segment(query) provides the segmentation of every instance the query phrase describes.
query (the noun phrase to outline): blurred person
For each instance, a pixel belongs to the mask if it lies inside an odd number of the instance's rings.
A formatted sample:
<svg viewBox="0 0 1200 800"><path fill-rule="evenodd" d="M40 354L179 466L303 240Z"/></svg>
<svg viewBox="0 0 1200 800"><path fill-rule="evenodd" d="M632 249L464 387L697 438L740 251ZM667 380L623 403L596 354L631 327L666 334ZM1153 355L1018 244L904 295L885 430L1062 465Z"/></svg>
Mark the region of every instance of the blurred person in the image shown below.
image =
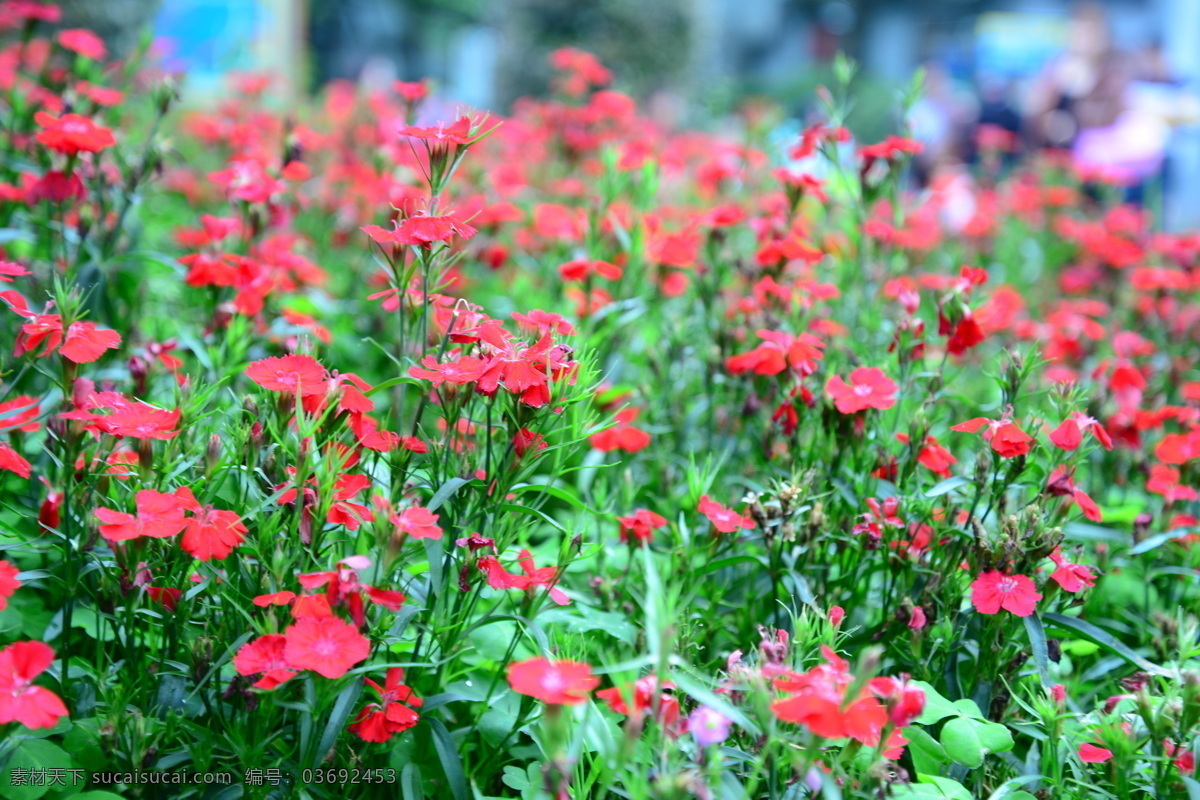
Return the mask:
<svg viewBox="0 0 1200 800"><path fill-rule="evenodd" d="M986 74L979 77L979 112L969 144L968 161L973 164L982 162L989 173L994 174L1002 168L1014 165L1018 159L1021 148L1022 118L1014 100L1015 95L1014 80Z"/></svg>
<svg viewBox="0 0 1200 800"><path fill-rule="evenodd" d="M1123 97L1128 78L1127 68L1113 46L1106 14L1101 6L1091 1L1076 5L1067 24L1067 38L1065 52L1049 64L1030 88L1026 121L1028 138L1035 147L1071 149L1083 131L1110 127L1124 110Z"/></svg>
<svg viewBox="0 0 1200 800"><path fill-rule="evenodd" d="M923 151L914 158L914 175L921 186L927 185L930 176L942 166L962 163L967 153L970 133L979 110L978 105L972 93L957 85L953 79L939 64L930 63L925 66L923 93L910 110L908 118L913 138L925 145Z"/></svg>

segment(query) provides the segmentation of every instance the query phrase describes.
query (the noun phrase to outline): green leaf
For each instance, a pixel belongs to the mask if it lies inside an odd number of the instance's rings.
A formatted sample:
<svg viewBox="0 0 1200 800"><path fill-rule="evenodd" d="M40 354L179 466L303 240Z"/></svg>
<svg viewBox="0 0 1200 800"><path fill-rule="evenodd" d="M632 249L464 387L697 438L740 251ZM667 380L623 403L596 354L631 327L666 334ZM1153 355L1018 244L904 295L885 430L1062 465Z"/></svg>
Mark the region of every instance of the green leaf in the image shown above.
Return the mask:
<svg viewBox="0 0 1200 800"><path fill-rule="evenodd" d="M436 719L429 719L429 727L432 735L434 746L454 800L469 800L468 788L461 761L455 745L443 723Z"/></svg>
<svg viewBox="0 0 1200 800"><path fill-rule="evenodd" d="M1131 555L1137 555L1145 553L1158 548L1169 542L1183 537L1195 532L1195 528L1190 526L1177 528L1163 532L1147 538L1133 547L1129 551Z"/></svg>
<svg viewBox="0 0 1200 800"><path fill-rule="evenodd" d="M1033 796L1027 792L1019 789L1020 786L1041 780L1044 776L1033 774L1026 774L1008 780L1001 784L986 800L1033 800Z"/></svg>
<svg viewBox="0 0 1200 800"><path fill-rule="evenodd" d="M943 797L953 800L974 800L970 792L963 786L959 782L946 778L922 775L919 779L921 784L927 784L931 785L941 792Z"/></svg>
<svg viewBox="0 0 1200 800"><path fill-rule="evenodd" d="M983 764L985 752L977 732L977 724L972 720L960 717L947 722L940 735L940 741L947 755L953 760L970 768L977 768Z"/></svg>
<svg viewBox="0 0 1200 800"><path fill-rule="evenodd" d="M94 771L102 770L107 758L100 745L99 734L96 728L97 722L94 718L85 720L77 720L63 740L63 747L72 754L82 768Z"/></svg>
<svg viewBox="0 0 1200 800"><path fill-rule="evenodd" d="M1052 684L1049 673L1048 644L1042 620L1035 614L1024 617L1024 622L1030 641L1031 649L1041 682L1043 687L1048 687Z"/></svg>
<svg viewBox="0 0 1200 800"><path fill-rule="evenodd" d="M325 756L333 746L337 738L345 728L363 687L363 683L358 680L353 680L339 693L330 716L316 750L309 762L313 769L319 768Z"/></svg>
<svg viewBox="0 0 1200 800"><path fill-rule="evenodd" d="M499 510L509 512L523 514L537 518L545 522L558 531L562 533L567 533L566 528L548 515L540 510L527 506L515 503L508 503L499 505Z"/></svg>
<svg viewBox="0 0 1200 800"><path fill-rule="evenodd" d="M536 492L548 495L564 502L579 510L588 512L598 516L602 516L601 512L592 509L583 502L572 490L565 488L548 484L540 484L533 483L515 486L510 492L515 495L527 492Z"/></svg>
<svg viewBox="0 0 1200 800"><path fill-rule="evenodd" d="M896 787L890 800L973 800L969 791L959 783L950 779L927 775L919 775L919 782Z"/></svg>
<svg viewBox="0 0 1200 800"><path fill-rule="evenodd" d="M530 782L525 771L515 766L506 766L503 771L502 781L507 786L519 792L523 792L530 787Z"/></svg>
<svg viewBox="0 0 1200 800"><path fill-rule="evenodd" d="M912 681L912 684L920 688L925 692L926 700L924 709L921 715L917 718L916 722L922 725L932 725L947 717L957 716L961 713L953 704L934 689L932 685L923 681Z"/></svg>
<svg viewBox="0 0 1200 800"><path fill-rule="evenodd" d="M1045 614L1045 620L1060 628L1075 632L1110 651L1142 669L1153 674L1162 675L1170 674L1168 670L1149 661L1118 640L1106 631L1084 620L1055 613Z"/></svg>
<svg viewBox="0 0 1200 800"><path fill-rule="evenodd" d="M1011 731L1003 724L991 722L976 723L976 732L980 742L988 753L994 753L1005 752L1012 749L1014 745L1014 741Z"/></svg>
<svg viewBox="0 0 1200 800"><path fill-rule="evenodd" d="M961 476L954 476L941 481L924 493L927 498L933 498L941 496L963 486L969 485L973 482L966 478Z"/></svg>
<svg viewBox="0 0 1200 800"><path fill-rule="evenodd" d="M1200 783L1191 778L1183 777L1181 779L1188 793L1189 800L1200 800Z"/></svg>
<svg viewBox="0 0 1200 800"><path fill-rule="evenodd" d="M416 763L410 761L402 767L400 778L402 800L423 800L424 796L421 786L421 776L419 768Z"/></svg>
<svg viewBox="0 0 1200 800"><path fill-rule="evenodd" d="M729 719L742 728L753 735L760 735L760 729L737 709L727 701L705 687L690 675L680 669L672 670L671 678L677 686L694 699L708 706Z"/></svg>
<svg viewBox="0 0 1200 800"><path fill-rule="evenodd" d="M952 704L959 713L965 716L981 720L985 718L979 707L973 700L967 699L961 699L953 702Z"/></svg>
<svg viewBox="0 0 1200 800"><path fill-rule="evenodd" d="M1068 523L1062 528L1067 539L1075 541L1104 541L1116 543L1124 543L1128 541L1128 534L1118 530L1102 526L1077 521Z"/></svg>
<svg viewBox="0 0 1200 800"><path fill-rule="evenodd" d="M123 800L120 796L111 792L94 790L80 793L72 796L73 800Z"/></svg>
<svg viewBox="0 0 1200 800"><path fill-rule="evenodd" d="M434 511L438 508L456 492L463 486L475 480L474 478L466 478L456 477L450 479L440 487L436 491L426 506L430 511Z"/></svg>
<svg viewBox="0 0 1200 800"><path fill-rule="evenodd" d="M589 633L595 631L603 632L631 646L635 644L638 633L636 626L623 614L616 612L606 612L596 608L580 604L571 607L551 608L539 615L539 622L552 622L560 626L564 630L571 633Z"/></svg>
<svg viewBox="0 0 1200 800"><path fill-rule="evenodd" d="M52 787L48 785L25 785L21 782L14 783L13 779L18 770L40 771L51 769L69 769L74 767L74 763L70 756L58 746L43 739L28 739L17 744L16 748L0 776L0 796L7 800L35 800L46 794Z"/></svg>
<svg viewBox="0 0 1200 800"><path fill-rule="evenodd" d="M932 774L939 772L942 766L949 763L949 759L942 745L923 729L916 726L911 726L905 729L904 734L909 740L909 751L916 769L918 773Z"/></svg>

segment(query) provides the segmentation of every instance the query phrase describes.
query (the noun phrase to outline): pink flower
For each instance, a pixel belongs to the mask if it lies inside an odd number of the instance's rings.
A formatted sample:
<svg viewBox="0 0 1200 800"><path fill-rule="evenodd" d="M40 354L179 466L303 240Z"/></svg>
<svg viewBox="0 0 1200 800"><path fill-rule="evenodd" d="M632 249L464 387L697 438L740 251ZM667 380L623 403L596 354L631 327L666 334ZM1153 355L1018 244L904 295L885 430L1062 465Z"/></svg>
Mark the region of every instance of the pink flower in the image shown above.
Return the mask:
<svg viewBox="0 0 1200 800"><path fill-rule="evenodd" d="M1054 470L1049 478L1046 491L1050 496L1066 496L1072 498L1081 509L1089 520L1096 522L1102 521L1103 515L1100 509L1093 499L1073 483L1072 476L1065 465L1059 465Z"/></svg>
<svg viewBox="0 0 1200 800"><path fill-rule="evenodd" d="M335 617L310 617L300 620L285 631L285 646L284 653L287 663L296 669L310 669L330 679L341 677L355 664L366 659L370 653L370 643L354 626Z"/></svg>
<svg viewBox="0 0 1200 800"><path fill-rule="evenodd" d="M25 459L13 448L7 442L0 442L0 470L4 470L12 472L23 478L29 478L32 471L32 465Z"/></svg>
<svg viewBox="0 0 1200 800"><path fill-rule="evenodd" d="M325 394L327 388L328 378L325 368L313 358L303 355L287 355L289 356L267 358L251 363L245 370L246 377L268 390L308 396Z"/></svg>
<svg viewBox="0 0 1200 800"><path fill-rule="evenodd" d="M553 661L539 657L509 664L507 671L508 684L517 693L533 697L551 705L577 705L586 701L588 695L599 683L599 678L592 675L589 664L571 661Z"/></svg>
<svg viewBox="0 0 1200 800"><path fill-rule="evenodd" d="M979 417L951 427L952 431L974 433L987 426L983 433L983 438L997 454L1004 458L1009 458L1026 454L1030 451L1033 438L1008 419L995 420Z"/></svg>
<svg viewBox="0 0 1200 800"><path fill-rule="evenodd" d="M1095 577L1087 566L1070 563L1057 548L1049 557L1057 567L1050 578L1055 581L1067 592L1078 592L1087 587L1095 586Z"/></svg>
<svg viewBox="0 0 1200 800"><path fill-rule="evenodd" d="M59 718L67 715L68 711L59 696L47 689L33 684L33 680L49 667L54 658L54 651L47 644L37 641L16 642L0 651L0 725L16 721L30 728L49 728L54 726Z"/></svg>
<svg viewBox="0 0 1200 800"><path fill-rule="evenodd" d="M1078 748L1078 753L1081 760L1086 763L1103 763L1109 760L1113 757L1112 751L1089 743L1084 743Z"/></svg>
<svg viewBox="0 0 1200 800"><path fill-rule="evenodd" d="M286 642L285 636L280 634L271 634L262 636L242 646L233 657L233 665L238 674L245 676L261 674L261 678L252 685L256 688L271 690L286 682L298 673L288 662L284 653Z"/></svg>
<svg viewBox="0 0 1200 800"><path fill-rule="evenodd" d="M632 515L618 518L620 529L620 540L624 543L630 544L643 545L653 539L654 531L667 525L667 520L657 513L644 509L638 509Z"/></svg>
<svg viewBox="0 0 1200 800"><path fill-rule="evenodd" d="M7 561L0 560L0 611L7 607L8 598L13 595L18 588L22 585L18 577L20 570L16 567Z"/></svg>
<svg viewBox="0 0 1200 800"><path fill-rule="evenodd" d="M1007 575L995 570L982 573L971 585L971 601L976 610L983 614L997 614L1002 608L1020 617L1031 616L1035 611L1037 602L1043 596L1037 592L1032 579L1021 575Z"/></svg>
<svg viewBox="0 0 1200 800"><path fill-rule="evenodd" d="M1095 419L1081 413L1077 412L1072 414L1053 431L1049 435L1051 442L1063 450L1072 451L1079 447L1082 441L1082 431L1089 431L1101 446L1106 450L1113 450L1113 445L1112 441L1104 427Z"/></svg>
<svg viewBox="0 0 1200 800"><path fill-rule="evenodd" d="M756 523L751 519L743 516L724 506L712 500L706 493L699 499L698 510L708 518L716 530L723 533L731 533L743 528L749 529L756 527Z"/></svg>
<svg viewBox="0 0 1200 800"><path fill-rule="evenodd" d="M851 372L849 384L839 376L830 376L825 387L826 393L833 401L838 411L844 414L851 414L870 408L884 410L893 407L896 401L895 393L899 387L879 369L860 367Z"/></svg>
<svg viewBox="0 0 1200 800"><path fill-rule="evenodd" d="M99 527L100 534L111 542L125 541L143 536L154 538L168 538L181 532L189 524L185 514L185 500L178 494L165 493L145 489L138 492L136 496L137 515L125 513L104 507L96 508L95 515L103 523Z"/></svg>
<svg viewBox="0 0 1200 800"><path fill-rule="evenodd" d="M434 514L422 506L412 506L389 518L397 528L397 529L417 539L442 539L443 530L437 525L439 515Z"/></svg>

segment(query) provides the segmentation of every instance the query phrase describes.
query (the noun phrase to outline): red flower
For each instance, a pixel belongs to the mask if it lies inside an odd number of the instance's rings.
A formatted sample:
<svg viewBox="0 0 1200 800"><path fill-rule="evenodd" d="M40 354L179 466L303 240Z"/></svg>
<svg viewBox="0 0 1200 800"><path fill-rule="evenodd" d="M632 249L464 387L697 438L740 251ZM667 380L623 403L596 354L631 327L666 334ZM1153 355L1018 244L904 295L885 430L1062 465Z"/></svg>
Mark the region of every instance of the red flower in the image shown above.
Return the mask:
<svg viewBox="0 0 1200 800"><path fill-rule="evenodd" d="M347 608L355 625L360 628L365 626L364 596L373 603L383 606L393 611L399 610L407 598L399 591L381 589L361 583L358 577L358 570L369 568L371 562L366 556L356 555L338 561L336 570L326 572L303 574L298 577L300 584L309 589L325 586L326 591L323 597L326 609L339 604ZM305 601L308 596L298 598L297 609L293 609L293 615L298 619L302 616L297 611L300 601Z"/></svg>
<svg viewBox="0 0 1200 800"><path fill-rule="evenodd" d="M66 716L68 712L59 696L47 689L33 684L33 680L49 667L54 658L54 650L40 641L26 641L12 644L0 651L0 725L16 721L29 728L49 728L54 726L60 717Z"/></svg>
<svg viewBox="0 0 1200 800"><path fill-rule="evenodd" d="M611 452L617 450L633 453L642 450L650 444L651 440L650 434L630 424L638 417L640 410L633 408L623 409L615 415L616 425L594 434L589 437L589 442L593 448L602 452Z"/></svg>
<svg viewBox="0 0 1200 800"><path fill-rule="evenodd" d="M280 633L262 636L242 646L234 656L233 663L238 674L245 676L261 674L261 678L252 685L256 688L271 690L294 677L298 672L288 662L285 656L286 637Z"/></svg>
<svg viewBox="0 0 1200 800"><path fill-rule="evenodd" d="M884 159L888 160L896 158L903 154L918 154L922 152L924 146L919 142L908 138L892 135L888 135L882 142L862 147L859 151L864 160Z"/></svg>
<svg viewBox="0 0 1200 800"><path fill-rule="evenodd" d="M1002 608L1020 617L1030 616L1035 612L1037 603L1043 596L1036 592L1034 582L1030 578L1020 575L1007 575L995 570L982 573L971 585L972 592L971 601L976 610L983 614L997 614Z"/></svg>
<svg viewBox="0 0 1200 800"><path fill-rule="evenodd" d="M468 240L474 237L478 231L452 214L437 216L419 214L409 217L389 231L376 225L363 226L362 230L368 234L375 242L382 244L419 246L428 249L435 243L449 243L457 236L464 240Z"/></svg>
<svg viewBox="0 0 1200 800"><path fill-rule="evenodd" d="M411 506L399 513L390 517L390 521L396 525L397 529L417 539L442 539L443 531L437 524L440 515L434 514L422 506Z"/></svg>
<svg viewBox="0 0 1200 800"><path fill-rule="evenodd" d="M871 692L884 701L887 708L890 721L898 727L904 727L913 723L923 712L926 702L926 696L924 690L910 683L904 675L899 679L885 677L872 679L868 684Z"/></svg>
<svg viewBox="0 0 1200 800"><path fill-rule="evenodd" d="M396 734L415 726L420 718L414 708L422 707L423 701L414 695L411 688L403 684L404 670L399 667L391 667L387 672L385 683L382 687L369 678L363 678L380 696L380 703L367 704L360 712L355 722L348 729L365 741L376 742L386 741Z"/></svg>
<svg viewBox="0 0 1200 800"><path fill-rule="evenodd" d="M56 39L59 45L66 49L91 59L99 61L104 59L107 53L104 41L92 31L86 29L79 28L61 30L56 34Z"/></svg>
<svg viewBox="0 0 1200 800"><path fill-rule="evenodd" d="M40 401L32 396L23 395L0 403L0 432L16 429L25 432L36 432L41 424L36 420L40 413Z"/></svg>
<svg viewBox="0 0 1200 800"><path fill-rule="evenodd" d="M413 366L409 368L409 375L416 378L430 380L434 388L438 388L444 383L463 385L478 380L483 374L485 365L482 360L472 357L462 357L456 360L443 363L439 363L434 356L425 356L421 362L421 366Z"/></svg>
<svg viewBox="0 0 1200 800"><path fill-rule="evenodd" d="M552 601L560 606L569 604L569 598L556 584L560 576L559 568L555 566L535 568L532 553L526 549L521 549L519 557L519 562L525 575L509 573L495 556L486 556L479 559L476 566L486 574L489 586L498 589L518 589L531 592L537 587L542 586L546 587Z"/></svg>
<svg viewBox="0 0 1200 800"><path fill-rule="evenodd" d="M12 278L23 276L30 274L28 269L22 265L15 262L0 260L0 282L9 283L13 283Z"/></svg>
<svg viewBox="0 0 1200 800"><path fill-rule="evenodd" d="M849 671L849 664L828 647L822 647L822 653L827 661L802 674L790 673L774 680L775 688L788 693L790 697L774 702L771 707L776 716L785 721L802 724L818 736L828 739L852 738L870 747L880 744L883 729L889 722L889 713L880 700L864 687L855 695L847 694L857 678ZM885 757L894 758L900 755L900 747L907 741L895 730L886 742ZM887 680L887 685L894 688L894 681Z"/></svg>
<svg viewBox="0 0 1200 800"><path fill-rule="evenodd" d="M1034 439L1008 419L995 420L979 417L951 427L952 431L975 433L986 425L987 429L983 433L984 440L990 444L993 450L1002 457L1010 458L1028 453Z"/></svg>
<svg viewBox="0 0 1200 800"><path fill-rule="evenodd" d="M137 516L103 507L97 508L95 512L97 518L103 523L99 528L101 535L111 542L123 541L145 536L153 538L166 538L176 535L186 527L188 522L184 514L185 502L178 494L163 493L147 489L138 492L136 496Z"/></svg>
<svg viewBox="0 0 1200 800"><path fill-rule="evenodd" d="M111 409L109 414L91 414L86 417L99 430L116 436L143 439L168 440L178 435L179 431L175 429L181 417L181 411L160 409L138 401L128 401L118 395L99 401L100 404L91 406L92 411L103 408ZM93 398L89 398L90 405Z"/></svg>
<svg viewBox="0 0 1200 800"><path fill-rule="evenodd" d="M328 376L325 369L313 358L303 355L290 355L281 357L270 357L251 363L244 372L251 380L268 390L294 394L298 393L303 397L325 394L328 383Z"/></svg>
<svg viewBox="0 0 1200 800"><path fill-rule="evenodd" d="M726 367L731 374L741 374L751 371L759 375L776 375L790 368L802 375L811 375L817 364L823 357L824 342L812 334L804 333L796 336L783 332L760 329L756 333L765 342L749 352L726 359Z"/></svg>
<svg viewBox="0 0 1200 800"><path fill-rule="evenodd" d="M592 675L589 664L571 661L552 661L539 657L520 662L511 663L506 671L510 687L517 693L533 697L551 705L577 705L586 701L588 695L599 683L599 678Z"/></svg>
<svg viewBox="0 0 1200 800"><path fill-rule="evenodd" d="M613 281L619 280L623 272L622 268L609 262L601 260L575 259L559 266L559 273L562 280L570 282L580 282L585 280L591 275L597 275L605 279Z"/></svg>
<svg viewBox="0 0 1200 800"><path fill-rule="evenodd" d="M638 509L632 515L618 518L620 529L620 539L623 543L643 545L653 539L654 531L667 525L667 520L658 514L646 509Z"/></svg>
<svg viewBox="0 0 1200 800"><path fill-rule="evenodd" d="M826 392L834 402L838 411L844 414L851 414L870 408L883 410L893 407L896 401L895 394L898 386L877 368L865 368L861 367L854 370L850 375L849 385L840 376L830 376L825 387Z"/></svg>
<svg viewBox="0 0 1200 800"><path fill-rule="evenodd" d="M1065 465L1059 465L1054 470L1049 478L1046 492L1052 496L1069 496L1080 506L1088 520L1099 522L1103 520L1102 512L1092 498L1080 489L1073 483L1072 476Z"/></svg>
<svg viewBox="0 0 1200 800"><path fill-rule="evenodd" d="M720 504L710 499L709 495L705 494L700 499L698 506L698 511L706 516L717 531L724 533L731 533L743 528L749 529L756 527L756 523L751 519L743 516Z"/></svg>
<svg viewBox="0 0 1200 800"><path fill-rule="evenodd" d="M1078 592L1087 587L1093 587L1095 583L1095 576L1087 566L1071 563L1062 555L1061 550L1056 549L1049 557L1056 564L1056 570L1051 574L1051 579L1057 582L1065 591L1073 593Z"/></svg>
<svg viewBox="0 0 1200 800"><path fill-rule="evenodd" d="M1113 758L1113 754L1111 750L1088 743L1084 743L1078 748L1078 753L1081 760L1086 763L1103 763Z"/></svg>
<svg viewBox="0 0 1200 800"><path fill-rule="evenodd" d="M1195 489L1180 484L1181 474L1179 469L1163 464L1156 464L1151 467L1150 476L1146 484L1147 491L1162 495L1168 504L1179 500L1194 501L1200 498L1200 494Z"/></svg>
<svg viewBox="0 0 1200 800"><path fill-rule="evenodd" d="M950 467L958 462L951 452L941 445L935 437L927 436L922 447L919 452L917 458L918 463L925 467L940 477L947 478L951 475ZM909 444L910 440L907 434L898 433L895 438L902 443Z"/></svg>
<svg viewBox="0 0 1200 800"><path fill-rule="evenodd" d="M111 130L97 124L89 118L76 114L66 114L59 118L45 111L38 111L33 119L44 129L35 136L37 141L53 150L69 155L74 155L80 152L99 152L114 145L116 141Z"/></svg>
<svg viewBox="0 0 1200 800"><path fill-rule="evenodd" d="M262 607L267 607L273 605L288 605L298 596L293 592L285 590L263 595L256 596L251 600L255 606Z"/></svg>
<svg viewBox="0 0 1200 800"><path fill-rule="evenodd" d="M596 696L601 699L616 713L640 720L648 711L653 711L655 719L671 736L678 736L686 731L686 721L681 725L681 712L678 699L666 690L673 690L677 687L672 681L660 680L656 675L648 675L637 680L630 687L614 687L596 692ZM628 701L632 699L632 707Z"/></svg>
<svg viewBox="0 0 1200 800"><path fill-rule="evenodd" d="M15 342L14 355L19 356L45 345L38 357L45 357L61 345L60 354L65 358L76 363L89 363L95 361L107 350L119 346L122 338L115 331L97 328L94 323L83 321L73 323L67 330L65 344L61 317L56 314L36 314L28 310L23 297L9 291L5 299L15 301L9 304L11 309L29 321L22 325Z"/></svg>
<svg viewBox="0 0 1200 800"><path fill-rule="evenodd" d="M115 331L104 329L97 329L94 323L83 321L73 323L68 329L64 342L59 351L60 355L75 363L89 363L98 359L106 350L118 347L121 342L121 336Z"/></svg>
<svg viewBox="0 0 1200 800"><path fill-rule="evenodd" d="M0 559L0 611L7 607L8 598L13 595L18 588L22 585L18 577L20 570L10 563Z"/></svg>
<svg viewBox="0 0 1200 800"><path fill-rule="evenodd" d="M248 530L235 511L213 509L210 505L202 507L197 503L193 509L195 513L188 521L180 542L181 548L200 561L219 560L228 557L235 548L243 542Z"/></svg>
<svg viewBox="0 0 1200 800"><path fill-rule="evenodd" d="M333 616L321 618L307 617L288 627L284 634L286 641L284 653L287 663L296 669L310 669L330 679L341 677L355 664L367 658L370 653L370 642L352 625Z"/></svg>
<svg viewBox="0 0 1200 800"><path fill-rule="evenodd" d="M31 464L6 442L0 442L0 470L4 470L12 472L23 478L29 478L32 470Z"/></svg>
<svg viewBox="0 0 1200 800"><path fill-rule="evenodd" d="M577 332L573 325L560 314L539 309L533 309L527 313L515 312L511 314L512 318L517 321L521 330L536 333L539 337L555 333L565 336L575 336Z"/></svg>
<svg viewBox="0 0 1200 800"><path fill-rule="evenodd" d="M1053 431L1049 435L1051 442L1063 450L1072 451L1079 447L1082 441L1082 431L1088 429L1105 450L1113 450L1113 444L1106 430L1098 421L1081 413L1077 412L1072 414Z"/></svg>
<svg viewBox="0 0 1200 800"><path fill-rule="evenodd" d="M403 126L397 131L399 135L423 140L434 146L465 145L471 144L473 140L472 134L473 120L466 116L461 116L451 124L440 122L434 126L421 127L415 126Z"/></svg>
<svg viewBox="0 0 1200 800"><path fill-rule="evenodd" d="M527 453L531 451L536 454L547 448L548 444L542 434L535 432L523 427L514 436L512 442L514 450L518 458L523 458Z"/></svg>

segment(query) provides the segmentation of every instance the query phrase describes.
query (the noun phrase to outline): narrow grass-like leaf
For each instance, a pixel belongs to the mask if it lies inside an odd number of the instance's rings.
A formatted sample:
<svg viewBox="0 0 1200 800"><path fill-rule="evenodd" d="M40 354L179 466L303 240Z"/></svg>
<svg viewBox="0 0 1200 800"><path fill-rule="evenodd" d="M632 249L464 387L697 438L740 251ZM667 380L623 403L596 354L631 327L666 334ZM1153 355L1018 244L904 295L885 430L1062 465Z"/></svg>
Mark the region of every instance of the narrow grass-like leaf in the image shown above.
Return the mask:
<svg viewBox="0 0 1200 800"><path fill-rule="evenodd" d="M1055 613L1045 614L1045 620L1060 628L1072 631L1120 656L1130 663L1148 672L1160 675L1168 675L1169 671L1149 661L1118 640L1106 631L1084 620Z"/></svg>

